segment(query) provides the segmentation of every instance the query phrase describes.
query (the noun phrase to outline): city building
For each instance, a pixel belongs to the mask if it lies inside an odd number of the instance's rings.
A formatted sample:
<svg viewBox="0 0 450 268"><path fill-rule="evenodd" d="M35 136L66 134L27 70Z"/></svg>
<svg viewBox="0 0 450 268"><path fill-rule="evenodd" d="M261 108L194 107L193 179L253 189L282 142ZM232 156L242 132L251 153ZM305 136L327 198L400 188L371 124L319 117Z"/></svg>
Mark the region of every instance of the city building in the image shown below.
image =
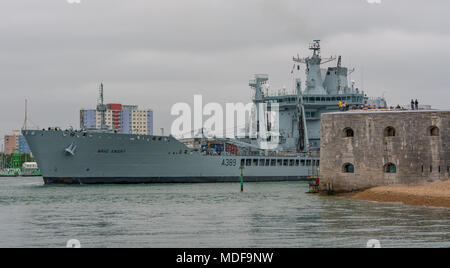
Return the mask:
<svg viewBox="0 0 450 268"><path fill-rule="evenodd" d="M12 135L6 135L4 138L4 144L5 154L13 154L16 149L20 154L30 154L31 152L29 147L24 137L20 132L20 131L16 130L15 132L14 130Z"/></svg>
<svg viewBox="0 0 450 268"><path fill-rule="evenodd" d="M137 105L107 104L107 108L105 114L105 125L110 129L125 134L130 134L153 135L153 112L151 109L147 110L139 110ZM101 125L101 112L94 109L84 110L86 109L80 111L80 129L100 129Z"/></svg>
<svg viewBox="0 0 450 268"><path fill-rule="evenodd" d="M320 188L325 191L331 188L336 192L358 191L377 186L397 185L401 184L412 185L438 182L450 179L450 111L429 110L403 111L375 111L342 112L323 114L322 119L320 167L321 184Z"/></svg>
<svg viewBox="0 0 450 268"><path fill-rule="evenodd" d="M16 138L14 135L6 135L4 138L4 149L5 154L9 154L8 155L13 153L17 145Z"/></svg>

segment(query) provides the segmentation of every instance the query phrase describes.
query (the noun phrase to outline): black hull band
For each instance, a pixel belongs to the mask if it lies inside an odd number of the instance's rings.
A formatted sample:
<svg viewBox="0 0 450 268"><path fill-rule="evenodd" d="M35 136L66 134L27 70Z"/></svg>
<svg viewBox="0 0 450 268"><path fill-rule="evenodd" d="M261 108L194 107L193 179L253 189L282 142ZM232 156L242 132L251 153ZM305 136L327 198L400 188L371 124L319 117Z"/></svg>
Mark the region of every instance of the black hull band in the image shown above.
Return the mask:
<svg viewBox="0 0 450 268"><path fill-rule="evenodd" d="M189 178L181 177L148 177L126 178L100 177L85 177L81 178L69 177L65 178L43 177L45 185L66 184L140 184L163 183L206 183L229 182L240 182L240 177L187 177ZM306 177L296 177L278 176L276 177L245 177L243 182L269 182L292 181L303 181L307 179Z"/></svg>

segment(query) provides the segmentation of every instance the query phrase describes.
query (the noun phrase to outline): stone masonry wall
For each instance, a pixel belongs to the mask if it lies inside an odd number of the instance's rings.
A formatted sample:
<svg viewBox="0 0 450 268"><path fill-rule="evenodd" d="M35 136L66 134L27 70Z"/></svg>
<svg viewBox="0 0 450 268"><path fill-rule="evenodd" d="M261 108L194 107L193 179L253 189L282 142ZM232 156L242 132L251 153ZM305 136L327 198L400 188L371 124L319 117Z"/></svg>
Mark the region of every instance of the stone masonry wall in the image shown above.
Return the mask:
<svg viewBox="0 0 450 268"><path fill-rule="evenodd" d="M331 113L322 115L320 172L321 176L321 191L326 190L328 180L332 181L334 192L340 192L356 191L376 186L403 184L420 184L441 181L449 179L450 163L450 111L383 111L362 112L353 112ZM387 173L384 168L387 163L395 164L396 173ZM395 136L384 137L387 126L395 129ZM343 168L346 163L354 165L354 173L346 173ZM438 127L439 136L431 136L431 127ZM354 137L346 137L346 128L352 128Z"/></svg>

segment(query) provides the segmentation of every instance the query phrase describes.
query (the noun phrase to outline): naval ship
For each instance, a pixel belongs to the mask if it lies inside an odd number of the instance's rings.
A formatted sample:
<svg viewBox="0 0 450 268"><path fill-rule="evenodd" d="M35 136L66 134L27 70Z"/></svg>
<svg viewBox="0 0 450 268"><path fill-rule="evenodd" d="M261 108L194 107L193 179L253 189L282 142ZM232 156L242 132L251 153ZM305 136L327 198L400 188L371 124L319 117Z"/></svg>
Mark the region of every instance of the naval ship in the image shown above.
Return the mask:
<svg viewBox="0 0 450 268"><path fill-rule="evenodd" d="M319 151L320 145L320 118L322 113L333 112L340 110L338 103L345 103L354 109L369 105L380 107L386 106L386 101L382 98L371 99L362 91L355 87L353 82L349 86L348 79L349 69L341 66L342 57L321 58L319 39L309 45L313 55L305 58L293 57L295 71L301 70L301 66L305 66L306 79L304 88L300 78L295 79L295 84L291 90L283 89L272 91L268 83L268 75L257 75L248 83L253 91L252 102L257 105L277 103L279 107L279 143L276 149L261 149L258 145L264 138L248 139L207 139L199 137L184 141L171 136L144 135L116 133L104 125L106 106L103 102L103 86L101 86L97 110L101 115L101 129L62 130L57 128L45 130L36 130L24 129L22 132L40 168L45 184L117 184L162 183L225 182L238 182L242 171L246 182L303 180L318 170L320 163ZM337 65L323 70L321 65L337 60Z"/></svg>

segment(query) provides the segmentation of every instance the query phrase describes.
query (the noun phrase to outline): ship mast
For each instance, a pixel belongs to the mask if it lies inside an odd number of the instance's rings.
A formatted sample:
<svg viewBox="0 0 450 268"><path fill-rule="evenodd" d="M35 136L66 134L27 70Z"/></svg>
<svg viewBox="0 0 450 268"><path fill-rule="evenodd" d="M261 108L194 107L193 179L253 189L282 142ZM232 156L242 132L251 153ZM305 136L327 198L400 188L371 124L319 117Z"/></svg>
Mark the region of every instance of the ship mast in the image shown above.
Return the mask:
<svg viewBox="0 0 450 268"><path fill-rule="evenodd" d="M306 88L305 90L306 94L325 95L327 94L324 88L323 89L323 84L320 66L323 64L336 60L336 57L333 57L322 59L320 51L321 49L320 40L315 40L310 44L309 49L313 51L313 55L311 57L301 58L298 56L293 58L294 62L302 64L306 64Z"/></svg>
<svg viewBox="0 0 450 268"><path fill-rule="evenodd" d="M309 47L309 49L313 51L313 55L311 57L301 58L298 54L297 57L293 57L294 62L306 65L306 85L304 94L326 95L327 93L323 87L323 84L320 66L324 64L335 60L337 57L333 57L322 59L320 51L321 52L320 40L313 40ZM303 101L303 96L300 79L298 79L296 84L297 102L297 117L298 129L297 152L303 152L307 151L309 146L305 112Z"/></svg>
<svg viewBox="0 0 450 268"><path fill-rule="evenodd" d="M27 123L28 119L27 116L28 118L27 111L27 99L25 99L25 110L24 119L23 130L26 130L27 128Z"/></svg>
<svg viewBox="0 0 450 268"><path fill-rule="evenodd" d="M105 115L106 107L104 104L103 85L103 83L101 83L99 89L99 98L97 107L97 111L100 112L101 117L100 124L100 129L103 130L106 128L105 119Z"/></svg>
<svg viewBox="0 0 450 268"><path fill-rule="evenodd" d="M337 91L339 95L341 92L341 66L342 58L343 57L339 56L337 65L338 79L338 87Z"/></svg>

